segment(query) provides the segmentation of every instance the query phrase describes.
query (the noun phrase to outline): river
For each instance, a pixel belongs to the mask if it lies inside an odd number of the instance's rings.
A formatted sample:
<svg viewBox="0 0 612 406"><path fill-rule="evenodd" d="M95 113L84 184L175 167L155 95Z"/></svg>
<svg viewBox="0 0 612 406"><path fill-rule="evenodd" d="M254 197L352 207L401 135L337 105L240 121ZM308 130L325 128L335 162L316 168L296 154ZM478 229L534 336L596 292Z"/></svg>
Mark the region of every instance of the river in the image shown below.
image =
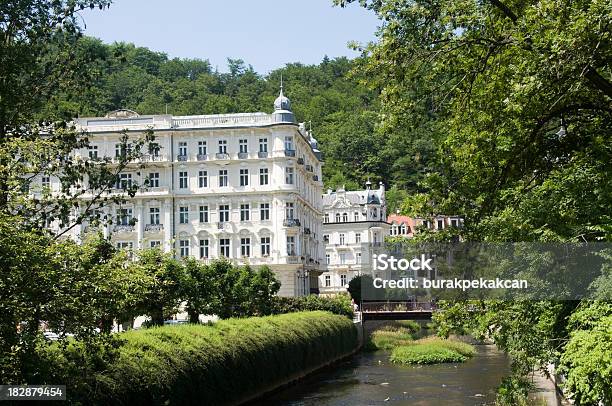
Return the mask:
<svg viewBox="0 0 612 406"><path fill-rule="evenodd" d="M257 405L298 406L328 406L383 405L392 406L475 405L493 405L495 398L495 392L503 377L509 373L509 359L492 345L477 345L478 354L464 363L458 363L417 366L392 365L388 360L389 353L380 351L373 353L360 353L341 363L312 375L306 379L261 401Z"/></svg>

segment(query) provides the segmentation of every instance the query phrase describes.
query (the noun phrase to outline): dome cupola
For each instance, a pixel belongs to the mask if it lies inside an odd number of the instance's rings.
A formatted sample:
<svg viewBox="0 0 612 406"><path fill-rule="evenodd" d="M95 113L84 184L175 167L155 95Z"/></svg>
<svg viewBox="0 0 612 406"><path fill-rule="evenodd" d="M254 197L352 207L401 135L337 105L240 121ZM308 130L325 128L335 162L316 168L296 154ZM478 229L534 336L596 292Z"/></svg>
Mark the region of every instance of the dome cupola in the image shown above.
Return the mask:
<svg viewBox="0 0 612 406"><path fill-rule="evenodd" d="M294 124L296 123L294 115L291 110L291 103L289 99L283 93L283 87L282 76L279 95L274 102L274 113L273 111L274 122L279 123L290 123Z"/></svg>

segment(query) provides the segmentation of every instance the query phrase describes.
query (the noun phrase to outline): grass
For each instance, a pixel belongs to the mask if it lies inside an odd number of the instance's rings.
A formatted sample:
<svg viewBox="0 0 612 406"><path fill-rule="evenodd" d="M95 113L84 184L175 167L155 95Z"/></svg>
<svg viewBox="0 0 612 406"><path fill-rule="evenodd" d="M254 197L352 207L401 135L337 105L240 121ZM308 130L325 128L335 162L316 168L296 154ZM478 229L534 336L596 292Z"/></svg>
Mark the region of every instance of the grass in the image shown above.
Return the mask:
<svg viewBox="0 0 612 406"><path fill-rule="evenodd" d="M421 325L417 322L413 320L400 320L395 322L397 323L396 324L407 329L412 333L415 333L421 330Z"/></svg>
<svg viewBox="0 0 612 406"><path fill-rule="evenodd" d="M357 332L352 323L347 317L318 311L293 313L274 316L223 320L211 325L190 325L166 326L127 332L120 335L124 342L120 348L117 361L110 365L103 365L93 382L71 390L74 397L96 404L138 405L159 404L234 404L266 387L280 383L292 375L317 367L334 359L347 354L357 346ZM67 362L60 352L57 358L58 368Z"/></svg>
<svg viewBox="0 0 612 406"><path fill-rule="evenodd" d="M476 349L471 345L457 340L438 338L440 337L428 337L395 347L390 356L390 361L394 363L407 364L428 364L452 362L463 362L476 354Z"/></svg>
<svg viewBox="0 0 612 406"><path fill-rule="evenodd" d="M407 328L394 326L385 326L384 328L375 331L371 334L368 349L375 350L390 350L398 346L408 344L413 340L411 331Z"/></svg>

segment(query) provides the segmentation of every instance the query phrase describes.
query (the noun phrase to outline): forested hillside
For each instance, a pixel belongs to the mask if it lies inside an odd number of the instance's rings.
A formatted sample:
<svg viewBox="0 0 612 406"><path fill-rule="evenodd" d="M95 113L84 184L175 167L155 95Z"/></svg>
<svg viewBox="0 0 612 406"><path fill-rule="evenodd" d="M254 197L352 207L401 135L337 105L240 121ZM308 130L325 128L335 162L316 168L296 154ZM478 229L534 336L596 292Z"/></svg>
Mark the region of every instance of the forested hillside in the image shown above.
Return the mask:
<svg viewBox="0 0 612 406"><path fill-rule="evenodd" d="M356 63L346 58L325 58L317 65L289 64L263 76L241 59L228 59L228 73L221 73L212 67L206 59L170 59L166 54L124 43L106 44L95 38L83 37L80 41L79 57L88 68L88 87L76 86L74 92L60 94L46 107L41 116L67 119L77 116L99 116L120 108L132 109L141 114L160 114L187 115L261 111L270 112L277 94L282 74L287 95L291 98L293 109L299 121L309 122L325 156L324 178L325 186L334 188L344 184L351 189L362 187L367 178L374 182L383 181L389 187L396 185L401 189L416 190L418 181L427 168L427 159L433 151L433 145L426 136L414 143L404 136L392 138L376 127L378 120L378 95L376 90L360 85L360 79L351 74ZM399 193L391 192L392 203Z"/></svg>

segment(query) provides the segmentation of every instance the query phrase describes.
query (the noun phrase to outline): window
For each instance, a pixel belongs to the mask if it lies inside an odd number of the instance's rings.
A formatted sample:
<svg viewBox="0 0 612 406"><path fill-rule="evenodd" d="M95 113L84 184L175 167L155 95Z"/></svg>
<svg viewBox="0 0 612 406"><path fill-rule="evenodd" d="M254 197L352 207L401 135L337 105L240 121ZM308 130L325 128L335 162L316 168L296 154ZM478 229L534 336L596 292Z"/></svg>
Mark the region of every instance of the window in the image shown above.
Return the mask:
<svg viewBox="0 0 612 406"><path fill-rule="evenodd" d="M207 141L199 141L198 144L198 155L206 155L207 153Z"/></svg>
<svg viewBox="0 0 612 406"><path fill-rule="evenodd" d="M229 205L219 205L219 222L228 222L229 220Z"/></svg>
<svg viewBox="0 0 612 406"><path fill-rule="evenodd" d="M270 241L270 237L261 237L261 241L260 239L261 245L261 255L265 257L269 256L270 254L270 248L271 244Z"/></svg>
<svg viewBox="0 0 612 406"><path fill-rule="evenodd" d="M267 138L260 138L259 141L259 152L262 152L267 153L268 151L268 142Z"/></svg>
<svg viewBox="0 0 612 406"><path fill-rule="evenodd" d="M208 205L200 205L199 208L199 222L202 223L208 223L209 221L209 209Z"/></svg>
<svg viewBox="0 0 612 406"><path fill-rule="evenodd" d="M152 207L149 209L150 217L150 224L156 225L160 224L160 208L156 207Z"/></svg>
<svg viewBox="0 0 612 406"><path fill-rule="evenodd" d="M438 219L437 222L437 229L439 230L443 229L444 221L443 219Z"/></svg>
<svg viewBox="0 0 612 406"><path fill-rule="evenodd" d="M251 242L249 237L242 237L241 240L240 250L242 258L243 257L250 257L250 244Z"/></svg>
<svg viewBox="0 0 612 406"><path fill-rule="evenodd" d="M189 240L186 240L182 239L184 240L179 240L179 256L183 258L189 256Z"/></svg>
<svg viewBox="0 0 612 406"><path fill-rule="evenodd" d="M154 248L162 246L161 245L161 241L157 240L154 240L150 241L150 248Z"/></svg>
<svg viewBox="0 0 612 406"><path fill-rule="evenodd" d="M132 183L132 175L130 174L120 173L118 179L116 186L117 189L127 189L131 187Z"/></svg>
<svg viewBox="0 0 612 406"><path fill-rule="evenodd" d="M287 244L287 255L291 256L295 256L296 254L296 249L295 236L287 236L287 240L286 238Z"/></svg>
<svg viewBox="0 0 612 406"><path fill-rule="evenodd" d="M159 187L160 183L160 174L156 172L154 173L149 173L148 179L149 181L149 186L151 187L155 187L155 188Z"/></svg>
<svg viewBox="0 0 612 406"><path fill-rule="evenodd" d="M239 142L239 153L247 153L248 151L248 140L246 139L240 139Z"/></svg>
<svg viewBox="0 0 612 406"><path fill-rule="evenodd" d="M179 174L179 188L184 189L188 188L188 178L187 171L180 171Z"/></svg>
<svg viewBox="0 0 612 406"><path fill-rule="evenodd" d="M331 259L330 254L326 254L326 264L329 265L331 261Z"/></svg>
<svg viewBox="0 0 612 406"><path fill-rule="evenodd" d="M270 204L268 203L261 203L260 206L260 220L262 221L266 221L270 219Z"/></svg>
<svg viewBox="0 0 612 406"><path fill-rule="evenodd" d="M230 239L228 238L221 238L219 241L219 255L223 257L229 258L230 256Z"/></svg>
<svg viewBox="0 0 612 406"><path fill-rule="evenodd" d="M227 187L228 185L228 171L226 170L219 170L219 187Z"/></svg>
<svg viewBox="0 0 612 406"><path fill-rule="evenodd" d="M249 182L249 173L248 169L240 169L240 186L248 186Z"/></svg>
<svg viewBox="0 0 612 406"><path fill-rule="evenodd" d="M97 159L98 157L98 146L94 145L90 145L88 149L88 154L90 159Z"/></svg>
<svg viewBox="0 0 612 406"><path fill-rule="evenodd" d="M348 222L348 213L343 213L342 217L342 221L344 222Z"/></svg>
<svg viewBox="0 0 612 406"><path fill-rule="evenodd" d="M187 142L179 142L179 146L178 153L179 156L187 156Z"/></svg>
<svg viewBox="0 0 612 406"><path fill-rule="evenodd" d="M198 184L199 188L204 188L208 187L208 174L206 170L200 170L198 173Z"/></svg>
<svg viewBox="0 0 612 406"><path fill-rule="evenodd" d="M344 233L340 233L339 236L339 243L340 245L344 245L345 243L345 235Z"/></svg>
<svg viewBox="0 0 612 406"><path fill-rule="evenodd" d="M336 213L335 218L335 222L338 223L340 222L340 214L338 213Z"/></svg>
<svg viewBox="0 0 612 406"><path fill-rule="evenodd" d="M359 232L355 234L355 243L361 243L361 232L360 234Z"/></svg>
<svg viewBox="0 0 612 406"><path fill-rule="evenodd" d="M288 184L294 184L294 168L292 167L287 167L285 171L285 183Z"/></svg>
<svg viewBox="0 0 612 406"><path fill-rule="evenodd" d="M50 177L48 176L42 176L41 180L41 184L42 188L50 188Z"/></svg>
<svg viewBox="0 0 612 406"><path fill-rule="evenodd" d="M346 264L346 253L341 253L339 254L340 264Z"/></svg>
<svg viewBox="0 0 612 406"><path fill-rule="evenodd" d="M403 222L400 227L399 232L402 235L406 235L407 233L407 229L405 224Z"/></svg>
<svg viewBox="0 0 612 406"><path fill-rule="evenodd" d="M340 283L342 287L345 287L347 283L347 275L345 274L341 274L340 277Z"/></svg>
<svg viewBox="0 0 612 406"><path fill-rule="evenodd" d="M118 241L116 245L118 250L131 250L133 247L133 242L129 241Z"/></svg>
<svg viewBox="0 0 612 406"><path fill-rule="evenodd" d="M354 212L354 221L357 221L355 222L359 221L359 212Z"/></svg>
<svg viewBox="0 0 612 406"><path fill-rule="evenodd" d="M451 222L451 227L455 227L454 228L458 227L458 220L456 219L451 219L450 224Z"/></svg>
<svg viewBox="0 0 612 406"><path fill-rule="evenodd" d="M356 264L361 264L362 255L359 251L357 254L356 252Z"/></svg>
<svg viewBox="0 0 612 406"><path fill-rule="evenodd" d="M127 155L127 150L125 145L120 144L116 144L115 147L115 157L118 158L125 158Z"/></svg>
<svg viewBox="0 0 612 406"><path fill-rule="evenodd" d="M155 144L150 144L148 147L148 151L151 156L154 157L159 157L159 153L161 148L159 145Z"/></svg>
<svg viewBox="0 0 612 406"><path fill-rule="evenodd" d="M219 140L218 143L218 152L222 154L226 154L227 152L227 140Z"/></svg>
<svg viewBox="0 0 612 406"><path fill-rule="evenodd" d="M285 150L294 150L293 140L293 136L285 136L284 147L285 145Z"/></svg>
<svg viewBox="0 0 612 406"><path fill-rule="evenodd" d="M250 205L248 204L241 204L240 207L240 221L249 221L250 219Z"/></svg>
<svg viewBox="0 0 612 406"><path fill-rule="evenodd" d="M200 257L201 259L205 259L209 257L209 240L207 239L200 239L199 241Z"/></svg>
<svg viewBox="0 0 612 406"><path fill-rule="evenodd" d="M133 213L131 208L122 208L117 210L116 215L116 221L117 225L131 225L132 217L133 217L132 213Z"/></svg>
<svg viewBox="0 0 612 406"><path fill-rule="evenodd" d="M325 275L325 287L330 287L331 285L331 276L329 275Z"/></svg>
<svg viewBox="0 0 612 406"><path fill-rule="evenodd" d="M326 233L323 237L324 244L325 243L329 243L329 235L327 234Z"/></svg>
<svg viewBox="0 0 612 406"><path fill-rule="evenodd" d="M324 223L329 223L329 215L327 212L324 216Z"/></svg>
<svg viewBox="0 0 612 406"><path fill-rule="evenodd" d="M286 218L287 220L291 220L294 219L294 203L292 202L287 202L286 205Z"/></svg>
<svg viewBox="0 0 612 406"><path fill-rule="evenodd" d="M180 206L179 209L179 223L182 224L187 224L189 221L189 216L188 207L186 206Z"/></svg>
<svg viewBox="0 0 612 406"><path fill-rule="evenodd" d="M268 185L269 183L269 172L268 168L260 168L259 173L259 184L262 185Z"/></svg>

